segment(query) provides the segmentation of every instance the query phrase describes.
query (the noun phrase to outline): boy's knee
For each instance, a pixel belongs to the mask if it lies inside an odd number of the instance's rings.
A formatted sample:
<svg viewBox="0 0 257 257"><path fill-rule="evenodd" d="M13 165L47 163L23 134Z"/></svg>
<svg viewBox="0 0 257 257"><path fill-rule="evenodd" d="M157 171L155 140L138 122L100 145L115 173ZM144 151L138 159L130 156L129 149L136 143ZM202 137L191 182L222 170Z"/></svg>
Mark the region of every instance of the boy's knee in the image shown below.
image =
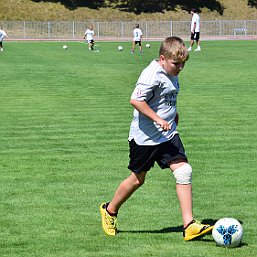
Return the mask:
<svg viewBox="0 0 257 257"><path fill-rule="evenodd" d="M176 169L173 173L174 176L176 180L176 183L179 184L184 185L193 183L192 182L192 167L187 163L182 166Z"/></svg>
<svg viewBox="0 0 257 257"><path fill-rule="evenodd" d="M135 177L137 178L134 180L134 185L137 187L139 187L143 185L145 181L145 176L139 176L141 175Z"/></svg>
<svg viewBox="0 0 257 257"><path fill-rule="evenodd" d="M137 187L139 187L143 185L145 181L145 179L143 178L139 178L141 179L137 179L136 183L135 183Z"/></svg>

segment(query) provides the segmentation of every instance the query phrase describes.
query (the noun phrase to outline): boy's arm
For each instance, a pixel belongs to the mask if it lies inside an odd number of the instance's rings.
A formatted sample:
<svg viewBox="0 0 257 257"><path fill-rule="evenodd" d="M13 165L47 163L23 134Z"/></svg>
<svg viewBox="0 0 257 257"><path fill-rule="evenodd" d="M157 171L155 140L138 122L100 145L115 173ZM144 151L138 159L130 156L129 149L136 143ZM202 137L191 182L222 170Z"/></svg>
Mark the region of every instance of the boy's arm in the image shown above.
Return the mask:
<svg viewBox="0 0 257 257"><path fill-rule="evenodd" d="M171 129L171 125L166 121L159 117L149 106L145 101L139 101L132 99L131 98L130 102L134 108L158 124L162 129L166 131L170 129Z"/></svg>

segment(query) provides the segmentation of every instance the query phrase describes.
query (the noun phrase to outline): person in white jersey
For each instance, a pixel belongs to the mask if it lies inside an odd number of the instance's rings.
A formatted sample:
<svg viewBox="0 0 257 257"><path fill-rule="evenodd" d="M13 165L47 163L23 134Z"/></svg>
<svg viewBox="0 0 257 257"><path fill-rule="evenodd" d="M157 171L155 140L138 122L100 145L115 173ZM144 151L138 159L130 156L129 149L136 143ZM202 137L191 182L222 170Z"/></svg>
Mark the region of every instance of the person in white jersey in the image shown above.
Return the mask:
<svg viewBox="0 0 257 257"><path fill-rule="evenodd" d="M188 51L191 51L195 41L196 41L197 45L197 49L196 47L195 51L201 51L200 42L200 17L197 13L196 9L192 9L191 12L192 17L191 24L191 31L190 44L190 48L189 46Z"/></svg>
<svg viewBox="0 0 257 257"><path fill-rule="evenodd" d="M107 234L113 236L118 232L117 227L117 215L120 208L125 201L144 183L147 172L153 167L155 162L163 169L168 168L172 171L176 181L176 190L180 204L183 223L183 238L187 241L206 234L212 230L213 226L202 224L194 220L192 208L192 169L189 163L181 140L177 128L178 121L177 104L177 98L180 87L178 79L178 75L184 67L185 63L189 57L189 53L183 40L177 37L168 37L162 43L159 50L159 59L151 62L142 72L137 82L131 97L130 102L134 108L134 116L130 128L129 137L130 159L128 167L131 173L118 187L111 201L102 203L100 209L103 230Z"/></svg>
<svg viewBox="0 0 257 257"><path fill-rule="evenodd" d="M136 45L138 44L139 46L140 54L142 51L142 38L143 34L140 28L139 29L139 24L136 24L136 25L133 31L133 37L132 46L131 53L133 54L135 50Z"/></svg>
<svg viewBox="0 0 257 257"><path fill-rule="evenodd" d="M91 24L85 32L84 35L84 40L85 38L88 44L88 49L90 50L94 50L93 48L95 43L94 38L94 32L93 27Z"/></svg>
<svg viewBox="0 0 257 257"><path fill-rule="evenodd" d="M0 30L0 51L4 51L3 44L4 38L8 36L7 35L5 31L1 29Z"/></svg>

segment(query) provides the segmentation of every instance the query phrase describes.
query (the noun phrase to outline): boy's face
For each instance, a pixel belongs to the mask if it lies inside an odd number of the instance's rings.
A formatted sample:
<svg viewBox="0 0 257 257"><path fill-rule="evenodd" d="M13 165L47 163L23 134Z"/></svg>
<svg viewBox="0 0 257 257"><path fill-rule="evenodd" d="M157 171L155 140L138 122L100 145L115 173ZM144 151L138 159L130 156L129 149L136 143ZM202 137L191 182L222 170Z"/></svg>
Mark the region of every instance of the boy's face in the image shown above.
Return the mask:
<svg viewBox="0 0 257 257"><path fill-rule="evenodd" d="M159 61L160 64L165 71L166 71L168 75L177 76L184 67L185 66L185 62L183 62L175 61L169 58L166 58L162 55L161 54Z"/></svg>

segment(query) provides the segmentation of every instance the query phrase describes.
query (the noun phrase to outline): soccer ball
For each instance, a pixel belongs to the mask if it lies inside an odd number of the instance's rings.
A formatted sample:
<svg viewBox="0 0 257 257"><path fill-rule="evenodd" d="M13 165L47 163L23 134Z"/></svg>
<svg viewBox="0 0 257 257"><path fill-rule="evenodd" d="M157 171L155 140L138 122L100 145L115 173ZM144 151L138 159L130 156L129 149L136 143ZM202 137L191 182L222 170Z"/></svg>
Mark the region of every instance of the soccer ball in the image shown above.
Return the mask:
<svg viewBox="0 0 257 257"><path fill-rule="evenodd" d="M68 46L67 45L63 45L63 49L66 50L68 49Z"/></svg>
<svg viewBox="0 0 257 257"><path fill-rule="evenodd" d="M241 243L243 236L243 230L242 226L239 221L233 218L222 218L216 222L212 231L213 240L214 239L218 246L229 247L236 247Z"/></svg>
<svg viewBox="0 0 257 257"><path fill-rule="evenodd" d="M123 51L123 47L122 46L118 46L118 50L121 51Z"/></svg>
<svg viewBox="0 0 257 257"><path fill-rule="evenodd" d="M150 48L150 44L146 44L146 48Z"/></svg>

